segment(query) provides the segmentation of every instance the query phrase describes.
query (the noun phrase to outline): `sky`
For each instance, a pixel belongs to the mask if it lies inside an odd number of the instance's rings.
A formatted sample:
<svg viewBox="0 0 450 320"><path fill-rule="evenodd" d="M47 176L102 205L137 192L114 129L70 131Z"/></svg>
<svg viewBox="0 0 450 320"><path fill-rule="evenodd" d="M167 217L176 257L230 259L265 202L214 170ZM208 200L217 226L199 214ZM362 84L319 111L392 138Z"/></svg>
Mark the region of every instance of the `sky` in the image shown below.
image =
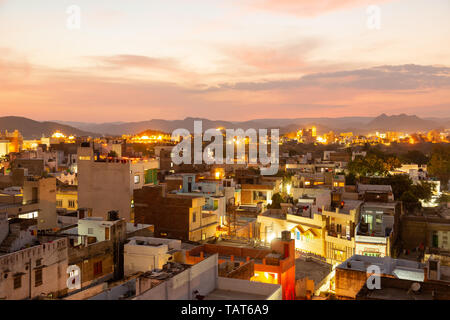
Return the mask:
<svg viewBox="0 0 450 320"><path fill-rule="evenodd" d="M405 113L426 117L450 117L450 1L446 0L137 0L0 0L0 116L15 115L40 120L57 120L90 122L135 121L154 119L182 119L186 117L199 117L217 120L246 120L262 118L282 118L368 116ZM79 28L72 28L76 12L68 10L72 5L79 9Z"/></svg>

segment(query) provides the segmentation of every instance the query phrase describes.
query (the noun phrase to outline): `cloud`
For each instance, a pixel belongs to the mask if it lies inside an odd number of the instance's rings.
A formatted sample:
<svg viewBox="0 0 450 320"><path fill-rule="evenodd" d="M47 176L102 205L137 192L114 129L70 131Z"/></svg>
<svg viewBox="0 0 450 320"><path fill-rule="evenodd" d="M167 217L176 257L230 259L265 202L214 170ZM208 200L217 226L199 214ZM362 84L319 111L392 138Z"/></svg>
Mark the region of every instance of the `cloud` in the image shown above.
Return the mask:
<svg viewBox="0 0 450 320"><path fill-rule="evenodd" d="M297 79L256 82L244 82L232 84L227 83L211 88L211 90L225 89L244 90L257 90L288 89L306 87L337 88L347 88L384 91L403 90L417 90L422 89L450 87L450 68L437 66L423 66L411 65L391 66L382 66L364 69L324 73L309 74Z"/></svg>
<svg viewBox="0 0 450 320"><path fill-rule="evenodd" d="M115 121L132 121L155 118L178 119L189 116L228 120L245 120L259 118L273 118L326 116L375 115L384 112L428 114L431 110L435 115L444 116L450 111L449 68L441 66L422 66L416 65L386 66L338 72L315 73L291 80L224 84L204 90L209 84L206 79L204 83L180 84L167 81L153 81L149 78L137 79L123 73L112 73L93 68L79 69L54 69L29 64L26 60L9 53L7 49L0 49L0 115L22 115L40 120L51 119L98 122ZM114 57L112 64L123 66L135 66L151 68L155 65L163 67L164 63L150 59L120 58Z"/></svg>
<svg viewBox="0 0 450 320"><path fill-rule="evenodd" d="M170 58L157 58L139 55L129 55L123 54L121 55L105 56L101 56L89 57L92 61L96 62L105 67L110 68L129 68L152 69L175 70L180 68L177 60Z"/></svg>
<svg viewBox="0 0 450 320"><path fill-rule="evenodd" d="M298 71L304 68L308 67L307 61L310 54L321 45L321 41L313 38L299 40L295 43L280 46L275 44L263 46L258 46L238 45L230 47L223 47L221 51L224 54L231 60L231 64L240 68L250 68L257 72L271 73L282 72L284 73Z"/></svg>
<svg viewBox="0 0 450 320"><path fill-rule="evenodd" d="M373 5L393 0L254 0L249 2L251 6L257 9L274 12L280 12L303 17L312 17L338 10L356 7Z"/></svg>

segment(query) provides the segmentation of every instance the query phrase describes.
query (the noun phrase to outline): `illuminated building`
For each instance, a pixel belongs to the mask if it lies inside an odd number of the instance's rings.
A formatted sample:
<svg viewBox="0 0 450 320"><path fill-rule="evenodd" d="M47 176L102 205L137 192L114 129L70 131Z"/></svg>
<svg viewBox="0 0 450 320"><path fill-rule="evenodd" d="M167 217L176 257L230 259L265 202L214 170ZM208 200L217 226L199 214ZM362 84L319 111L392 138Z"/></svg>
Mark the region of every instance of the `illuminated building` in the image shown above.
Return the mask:
<svg viewBox="0 0 450 320"><path fill-rule="evenodd" d="M0 157L2 157L8 154L9 154L9 144L10 144L9 140L0 140Z"/></svg>
<svg viewBox="0 0 450 320"><path fill-rule="evenodd" d="M0 130L0 143L5 141L9 141L8 148L8 152L6 153L15 153L20 152L23 142L23 138L19 131L17 130L11 133L6 130L3 134ZM1 149L0 151L0 157L1 155Z"/></svg>
<svg viewBox="0 0 450 320"><path fill-rule="evenodd" d="M270 249L258 249L251 247L243 247L229 246L225 244L205 244L194 248L186 252L186 262L191 264L199 262L214 254L219 254L219 264L227 261L244 263L254 259L254 266L255 274L251 281L273 284L280 284L282 287L282 294L283 300L293 300L295 297L295 249L294 240L290 239L290 232L285 232L282 238L273 239L270 245Z"/></svg>
<svg viewBox="0 0 450 320"><path fill-rule="evenodd" d="M73 211L78 209L78 196L77 187L72 185L63 185L57 187L56 200L56 205L58 209L62 209L63 208L69 211Z"/></svg>

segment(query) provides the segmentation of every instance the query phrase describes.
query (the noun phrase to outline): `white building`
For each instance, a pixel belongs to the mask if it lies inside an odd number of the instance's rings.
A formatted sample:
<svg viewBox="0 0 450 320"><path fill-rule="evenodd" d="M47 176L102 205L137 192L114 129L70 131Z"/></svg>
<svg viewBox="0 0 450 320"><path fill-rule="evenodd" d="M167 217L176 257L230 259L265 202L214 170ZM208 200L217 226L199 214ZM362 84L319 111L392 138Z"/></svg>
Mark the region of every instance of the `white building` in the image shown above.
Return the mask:
<svg viewBox="0 0 450 320"><path fill-rule="evenodd" d="M173 256L176 252L181 250L181 241L179 240L147 237L133 237L124 246L124 270L125 276L138 272L142 272L151 271L157 269L162 269L167 262L173 259Z"/></svg>

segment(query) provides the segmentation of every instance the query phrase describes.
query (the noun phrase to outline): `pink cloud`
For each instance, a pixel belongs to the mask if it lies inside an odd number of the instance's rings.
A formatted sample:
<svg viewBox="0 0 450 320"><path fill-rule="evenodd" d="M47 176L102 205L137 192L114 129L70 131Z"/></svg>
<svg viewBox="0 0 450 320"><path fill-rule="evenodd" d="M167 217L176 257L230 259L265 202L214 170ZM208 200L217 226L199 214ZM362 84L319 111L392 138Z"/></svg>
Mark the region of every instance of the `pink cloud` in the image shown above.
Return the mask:
<svg viewBox="0 0 450 320"><path fill-rule="evenodd" d="M342 9L346 9L361 6L366 6L389 1L392 0L255 0L250 3L255 8L264 10L282 12L304 17L314 17L326 13Z"/></svg>

